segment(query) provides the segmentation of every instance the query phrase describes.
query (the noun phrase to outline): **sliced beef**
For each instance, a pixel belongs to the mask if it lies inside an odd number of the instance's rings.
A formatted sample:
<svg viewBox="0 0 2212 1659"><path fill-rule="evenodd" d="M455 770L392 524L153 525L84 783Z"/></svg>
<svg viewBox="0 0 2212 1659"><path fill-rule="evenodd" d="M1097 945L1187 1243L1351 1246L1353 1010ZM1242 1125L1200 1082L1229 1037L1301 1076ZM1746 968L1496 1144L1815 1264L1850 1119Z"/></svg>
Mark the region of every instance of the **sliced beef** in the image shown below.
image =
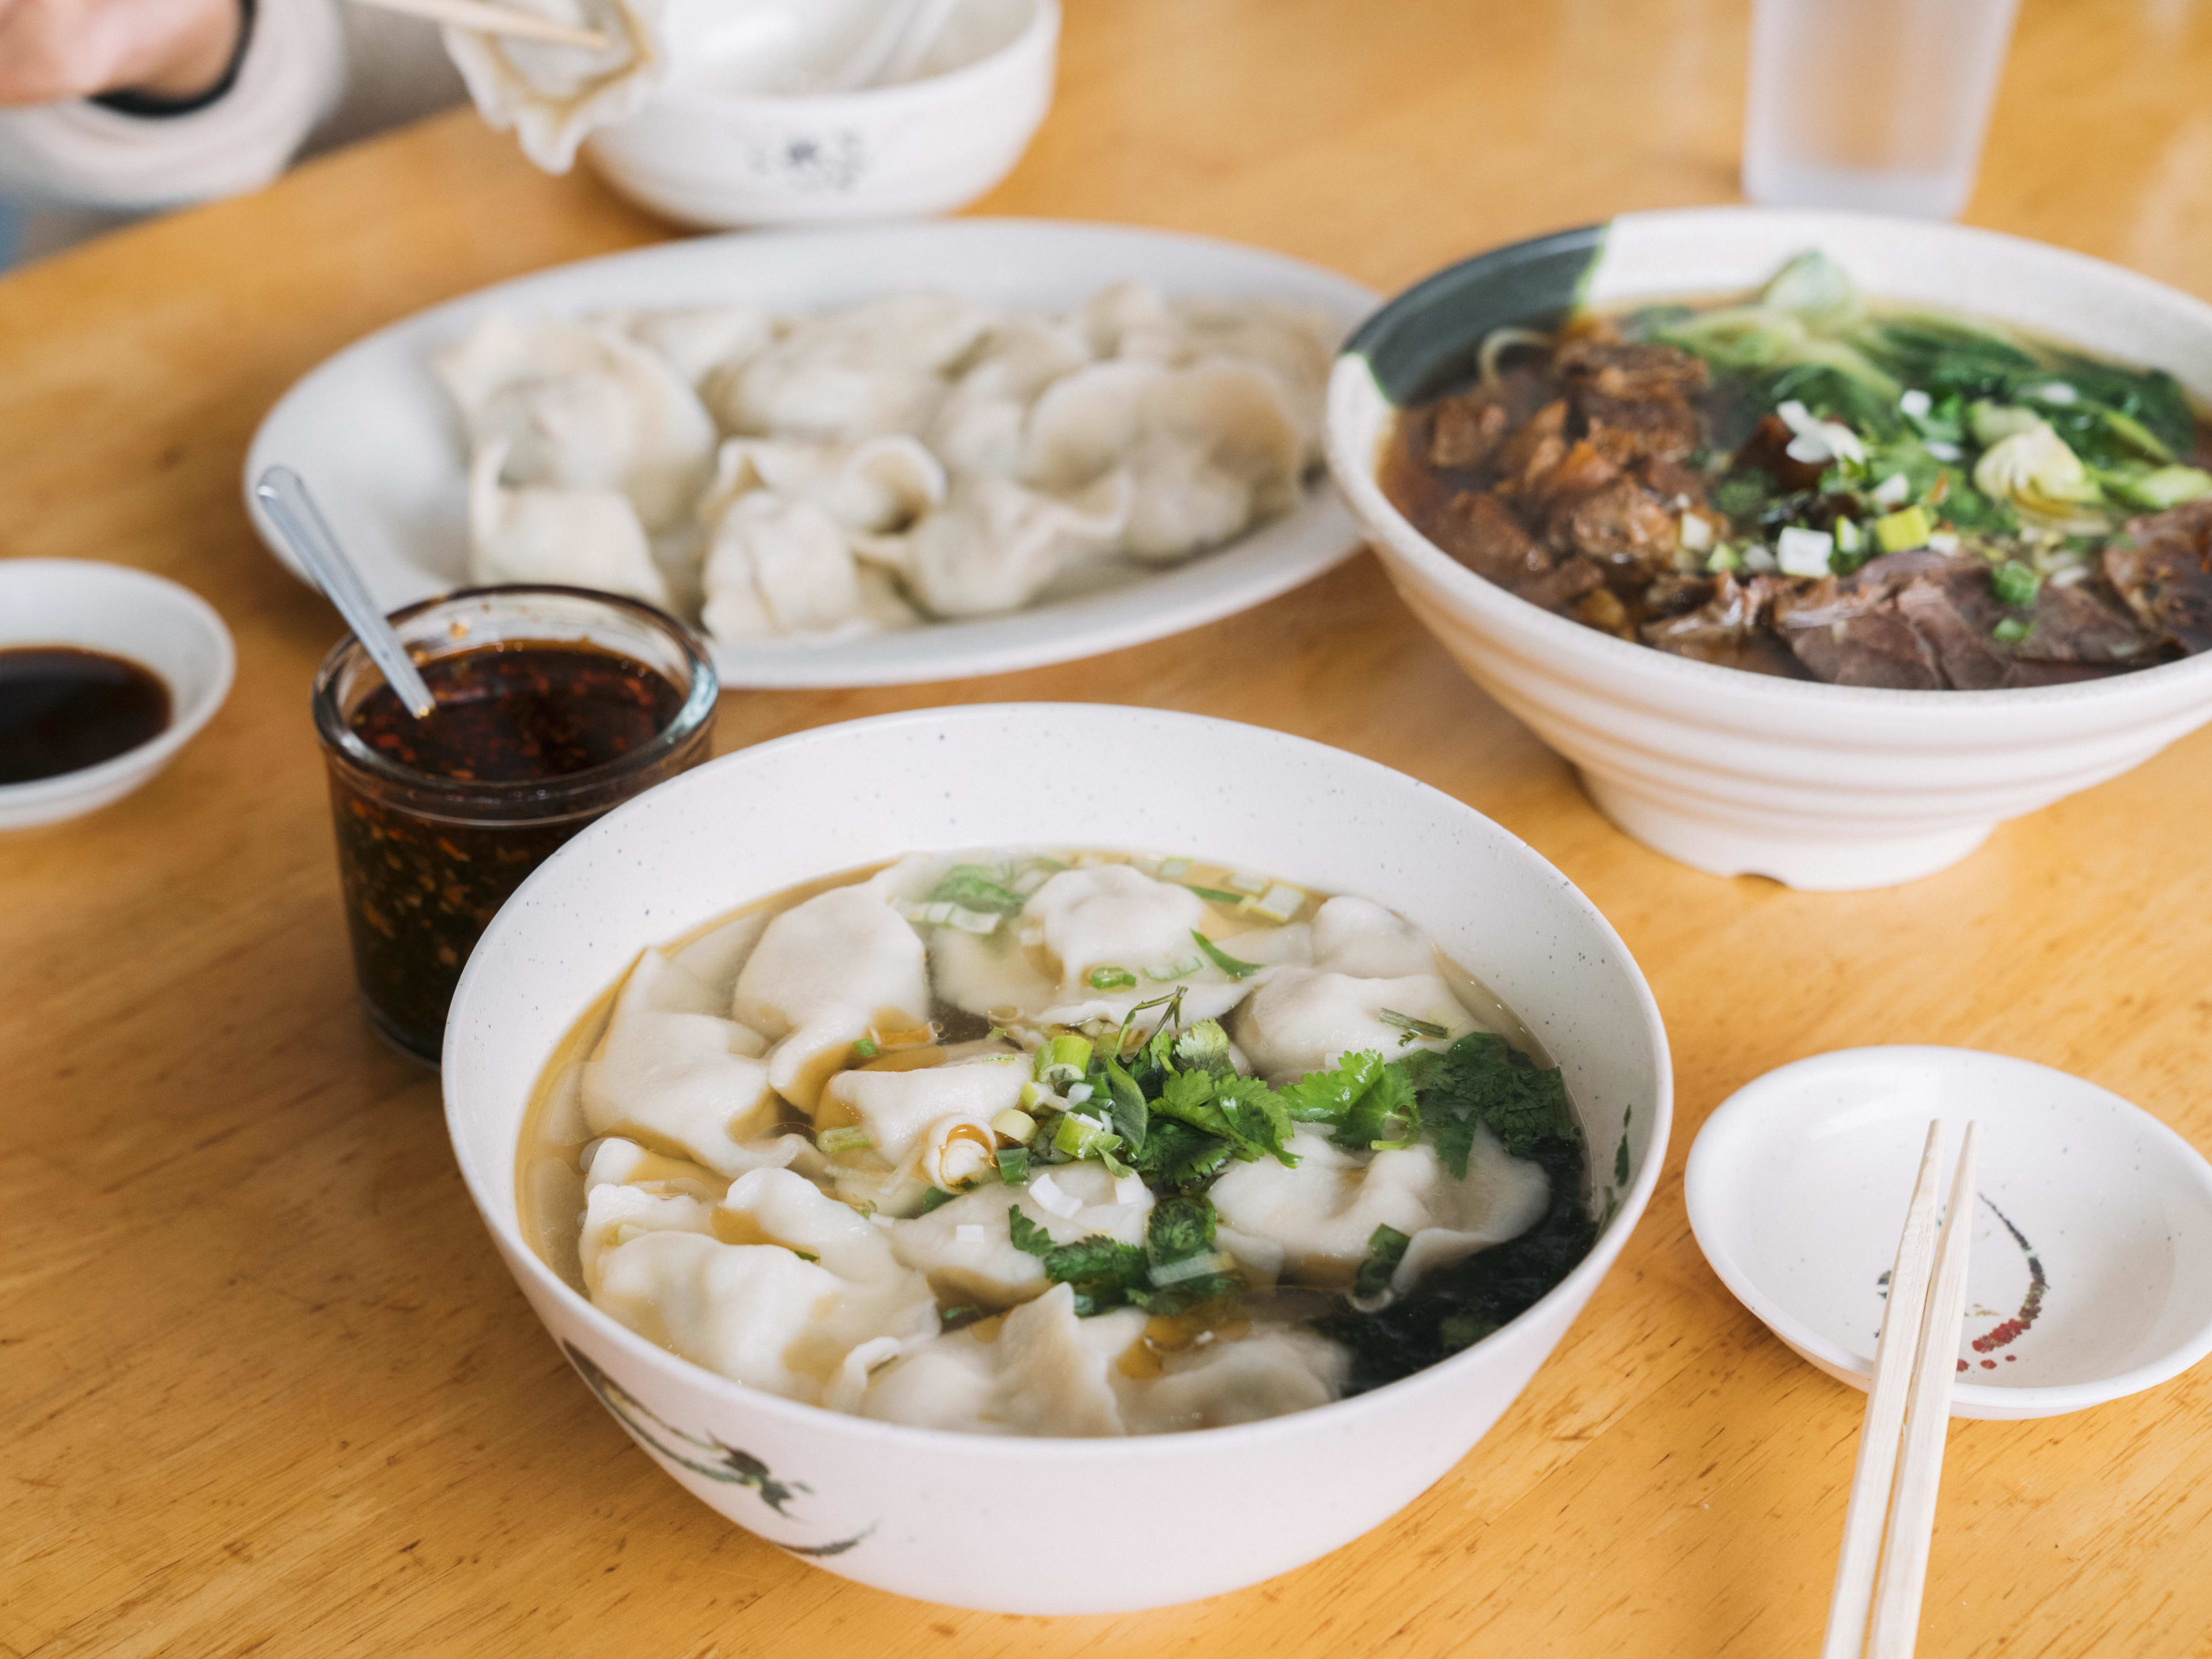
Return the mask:
<svg viewBox="0 0 2212 1659"><path fill-rule="evenodd" d="M1581 597L1573 610L1574 618L1585 625L1632 642L1637 640L1637 629L1627 607L1620 596L1608 588L1600 586Z"/></svg>
<svg viewBox="0 0 2212 1659"><path fill-rule="evenodd" d="M1875 560L1850 576L1824 579L1806 589L1783 592L1773 605L1776 627L1814 677L1831 683L1921 689L1981 690L2061 683L2112 672L2104 664L2022 657L1995 635L1996 627L2014 614L1991 591L1990 567L1979 561L1919 550Z"/></svg>
<svg viewBox="0 0 2212 1659"><path fill-rule="evenodd" d="M1444 469L1475 469L1485 465L1504 437L1511 422L1509 412L1502 401L1476 394L1443 399L1431 411L1425 456L1431 465Z"/></svg>
<svg viewBox="0 0 2212 1659"><path fill-rule="evenodd" d="M1546 608L1559 609L1600 585L1603 577L1595 567L1579 558L1563 559L1527 532L1509 507L1492 493L1464 492L1450 499L1424 531L1452 557L1492 582Z"/></svg>
<svg viewBox="0 0 2212 1659"><path fill-rule="evenodd" d="M1678 399L1706 388L1711 380L1705 361L1673 346L1646 343L1625 343L1593 333L1563 344L1554 356L1553 370L1578 388L1607 399L1632 400L1672 398Z"/></svg>
<svg viewBox="0 0 2212 1659"><path fill-rule="evenodd" d="M1724 573L1717 578L1686 578L1656 585L1667 591L1652 596L1659 602L1674 607L1697 590L1702 590L1702 603L1644 624L1638 634L1644 642L1661 650L1719 665L1791 678L1811 678L1809 672L1767 626L1766 615L1780 585L1774 577L1755 576L1740 583L1733 574Z"/></svg>
<svg viewBox="0 0 2212 1659"><path fill-rule="evenodd" d="M1636 477L1652 491L1672 504L1700 507L1706 504L1711 481L1707 475L1695 469L1663 458L1648 457L1640 459L1633 470Z"/></svg>
<svg viewBox="0 0 2212 1659"><path fill-rule="evenodd" d="M1552 519L1572 508L1577 502L1608 485L1619 477L1619 470L1586 441L1578 441L1565 449L1550 466L1528 477L1516 501L1534 520Z"/></svg>
<svg viewBox="0 0 2212 1659"><path fill-rule="evenodd" d="M1577 500L1556 519L1555 542L1607 565L1655 573L1668 566L1679 544L1679 518L1663 501L1631 478L1619 477Z"/></svg>
<svg viewBox="0 0 2212 1659"><path fill-rule="evenodd" d="M2203 500L2129 521L2125 539L2107 544L2102 556L2103 574L2140 622L2161 645L2190 655L2212 649L2212 500Z"/></svg>
<svg viewBox="0 0 2212 1659"><path fill-rule="evenodd" d="M1778 416L1767 414L1735 453L1731 470L1753 470L1763 473L1773 480L1778 493L1787 495L1799 493L1816 488L1824 471L1822 465L1801 461L1786 453L1796 434Z"/></svg>
<svg viewBox="0 0 2212 1659"><path fill-rule="evenodd" d="M2135 617L2101 591L2101 585L2081 580L2063 587L2046 581L2039 592L2030 617L2031 632L2011 649L2014 657L2024 661L2128 665L2154 660L2157 641L2140 626Z"/></svg>

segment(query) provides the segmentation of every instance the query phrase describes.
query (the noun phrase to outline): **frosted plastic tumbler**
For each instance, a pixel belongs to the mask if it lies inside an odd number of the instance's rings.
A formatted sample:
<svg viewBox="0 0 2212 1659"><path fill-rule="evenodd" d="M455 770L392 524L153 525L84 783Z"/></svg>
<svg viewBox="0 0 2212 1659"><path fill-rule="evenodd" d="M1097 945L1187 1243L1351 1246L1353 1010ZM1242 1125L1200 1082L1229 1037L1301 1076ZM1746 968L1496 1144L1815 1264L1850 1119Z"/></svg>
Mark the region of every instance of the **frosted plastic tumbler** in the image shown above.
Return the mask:
<svg viewBox="0 0 2212 1659"><path fill-rule="evenodd" d="M1839 208L1932 218L1955 217L1971 194L1992 104L2008 45L2018 0L1755 0L1742 178L1747 196L1764 204Z"/></svg>

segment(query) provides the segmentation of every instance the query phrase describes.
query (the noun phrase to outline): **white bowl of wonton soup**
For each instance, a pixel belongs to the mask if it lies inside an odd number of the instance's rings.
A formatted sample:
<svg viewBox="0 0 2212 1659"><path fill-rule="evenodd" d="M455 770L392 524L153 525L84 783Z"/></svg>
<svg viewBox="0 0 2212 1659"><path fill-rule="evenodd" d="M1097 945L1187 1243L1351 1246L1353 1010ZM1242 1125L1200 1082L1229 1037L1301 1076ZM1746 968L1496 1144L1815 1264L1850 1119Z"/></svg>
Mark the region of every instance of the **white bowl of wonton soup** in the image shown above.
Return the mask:
<svg viewBox="0 0 2212 1659"><path fill-rule="evenodd" d="M459 987L444 1050L447 1115L460 1169L509 1269L594 1394L678 1482L742 1528L834 1573L927 1601L1016 1613L1104 1612L1156 1607L1238 1589L1311 1560L1387 1520L1468 1454L1547 1358L1625 1244L1655 1185L1665 1151L1672 1084L1665 1036L1648 987L1618 936L1571 884L1484 817L1431 787L1337 750L1260 729L1182 714L1093 706L1014 705L916 712L830 726L710 762L605 818L556 853L488 930ZM981 1310L940 1309L945 1333L879 1339L896 1358L846 1364L826 1395L751 1368L782 1318L774 1296L723 1310L711 1361L757 1386L678 1355L694 1323L678 1301L713 1297L726 1251L781 1244L790 1285L933 1219L994 1205L1000 1225L1064 1244L1132 1181L1156 1228L1168 1205L1142 1194L1149 1175L1119 1177L1087 1163L1046 1164L1048 1208L1021 1220L1038 1168L963 1187L942 1146L927 1172L960 1192L909 1205L896 1179L866 1188L883 1200L872 1221L823 1153L866 1162L867 1133L817 1128L806 1158L736 1176L723 1212L743 1194L836 1212L840 1227L808 1249L758 1205L741 1223L748 1243L628 1235L604 1265L641 1245L690 1263L647 1316L586 1297L572 1271L532 1247L549 1208L517 1158L544 1080L586 1012L623 985L627 1019L634 969L739 984L769 951L726 928L657 956L739 907L903 855L986 847L1119 849L1061 860L1034 893L1206 879L1239 890L1212 892L1249 929L1226 942L1277 939L1293 969L1237 960L1254 990L1279 999L1319 981L1330 915L1404 916L1523 1024L1517 1041L1559 1066L1589 1178L1584 1190L1553 1189L1592 1241L1579 1262L1517 1316L1449 1339L1455 1352L1399 1379L1352 1393L1341 1364L1303 1395L1260 1369L1200 1414L1145 1419L1148 1383L1127 1364L1159 1322L1127 1307L1078 1320L1060 1282L1001 1315L969 1324ZM884 1382L1048 1353L1044 1322L1085 1334L968 1431L857 1415ZM1222 1253L1253 1247L1229 1224L1265 1228L1223 1182L1281 1180L1279 1159L1230 1163L1218 1194ZM1055 1553L1048 1571L1035 1564L1036 1535L1062 1504L1080 1503L1085 1530L1113 1548ZM1020 1097L1048 1120L1078 1086L1029 1056L966 1059L975 1077L1012 1065L1046 1091ZM1348 1161L1412 1170L1430 1149L1399 1139L1346 1154L1301 1139L1308 1170ZM727 1030L720 990L690 1011L665 1004L654 1042ZM1395 1035L1407 1045L1395 1066L1466 1038L1425 1004ZM823 1081L819 1099L902 1083L881 1074L875 1034L849 1045L878 1059ZM1246 1065L1283 1063L1247 1006L1224 1014ZM611 1133L590 1143L595 1180L615 1147L632 1164L656 1156ZM1226 1009L1240 994L1202 967L1186 988ZM953 926L942 905L901 901L924 937ZM1120 969L1089 968L1085 995L1124 995ZM760 1063L796 1091L782 1031ZM1077 1351L1107 1334L1125 1346L1112 1368ZM745 1047L709 1040L710 1060L741 1068ZM1224 1329L1210 1355L1263 1352ZM863 1404L834 1397L839 1376L867 1390Z"/></svg>

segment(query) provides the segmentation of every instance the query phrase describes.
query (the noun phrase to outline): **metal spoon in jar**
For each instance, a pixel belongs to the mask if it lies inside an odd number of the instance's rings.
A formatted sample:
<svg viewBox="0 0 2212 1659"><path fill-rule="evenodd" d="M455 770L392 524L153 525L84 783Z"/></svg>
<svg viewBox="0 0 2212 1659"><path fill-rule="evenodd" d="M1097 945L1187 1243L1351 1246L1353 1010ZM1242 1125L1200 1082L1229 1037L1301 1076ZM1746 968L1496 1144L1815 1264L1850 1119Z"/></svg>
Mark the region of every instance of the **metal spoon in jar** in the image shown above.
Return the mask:
<svg viewBox="0 0 2212 1659"><path fill-rule="evenodd" d="M339 612L403 703L417 720L435 713L434 699L402 642L369 594L314 501L303 478L287 465L266 468L254 487L253 496L293 552Z"/></svg>

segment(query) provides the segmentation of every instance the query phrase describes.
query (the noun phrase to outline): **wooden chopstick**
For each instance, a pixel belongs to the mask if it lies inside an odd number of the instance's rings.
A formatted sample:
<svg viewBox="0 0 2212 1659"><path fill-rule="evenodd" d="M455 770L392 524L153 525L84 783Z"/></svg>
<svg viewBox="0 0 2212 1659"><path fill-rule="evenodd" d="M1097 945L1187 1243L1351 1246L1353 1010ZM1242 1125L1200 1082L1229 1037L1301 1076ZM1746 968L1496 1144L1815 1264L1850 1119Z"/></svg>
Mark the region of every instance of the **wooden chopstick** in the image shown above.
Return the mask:
<svg viewBox="0 0 2212 1659"><path fill-rule="evenodd" d="M1943 1125L1939 1119L1929 1125L1920 1169L1893 1263L1845 1522L1821 1659L1862 1659L1870 1617L1884 1524L1893 1488L1936 1249L1937 1202L1944 1143Z"/></svg>
<svg viewBox="0 0 2212 1659"><path fill-rule="evenodd" d="M1975 1199L1976 1127L1967 1123L1949 1197L1905 1421L1903 1443L1873 1608L1869 1650L1869 1659L1912 1659L1923 1591L1964 1312Z"/></svg>
<svg viewBox="0 0 2212 1659"><path fill-rule="evenodd" d="M369 5L480 32L598 51L605 51L613 44L600 32L540 16L490 0L355 0L355 3Z"/></svg>

